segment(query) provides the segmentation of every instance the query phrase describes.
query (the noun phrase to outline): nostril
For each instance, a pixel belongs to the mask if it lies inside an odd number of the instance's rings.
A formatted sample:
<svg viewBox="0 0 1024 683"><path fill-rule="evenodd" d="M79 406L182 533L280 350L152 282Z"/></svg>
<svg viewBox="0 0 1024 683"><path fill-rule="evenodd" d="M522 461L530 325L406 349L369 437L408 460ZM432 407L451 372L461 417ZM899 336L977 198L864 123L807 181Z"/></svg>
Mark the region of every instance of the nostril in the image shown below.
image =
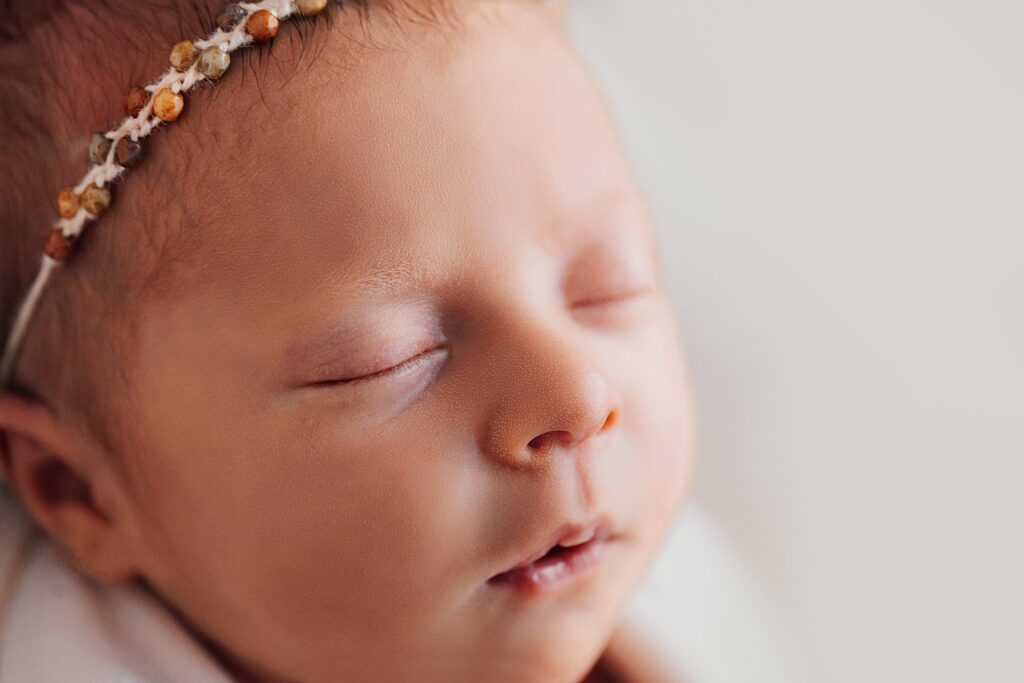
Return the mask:
<svg viewBox="0 0 1024 683"><path fill-rule="evenodd" d="M541 448L547 444L558 444L565 446L572 444L575 438L569 431L563 430L552 430L539 435L535 437L528 443L528 447L535 449ZM597 432L599 434L606 432L616 425L620 419L618 410L614 409L608 413L604 422L601 427Z"/></svg>
<svg viewBox="0 0 1024 683"><path fill-rule="evenodd" d="M535 437L529 442L528 446L532 448L540 448L548 442L561 442L564 446L572 441L572 435L567 431L561 429L556 431L549 431Z"/></svg>
<svg viewBox="0 0 1024 683"><path fill-rule="evenodd" d="M617 410L613 409L609 413L600 431L602 432L606 431L610 429L618 423L619 419L619 414Z"/></svg>

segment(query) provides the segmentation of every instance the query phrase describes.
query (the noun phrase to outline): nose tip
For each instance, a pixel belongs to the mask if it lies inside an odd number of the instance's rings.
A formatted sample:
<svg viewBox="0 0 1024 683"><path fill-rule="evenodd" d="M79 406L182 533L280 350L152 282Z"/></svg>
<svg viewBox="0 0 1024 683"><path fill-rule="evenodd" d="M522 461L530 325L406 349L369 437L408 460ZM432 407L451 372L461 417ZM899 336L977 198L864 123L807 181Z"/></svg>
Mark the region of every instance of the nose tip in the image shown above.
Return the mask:
<svg viewBox="0 0 1024 683"><path fill-rule="evenodd" d="M619 416L617 409L612 408L607 414L602 424L594 431L577 435L567 430L552 430L539 435L530 440L528 444L529 448L536 450L558 446L567 447L584 440L593 435L601 434L610 430L618 422Z"/></svg>

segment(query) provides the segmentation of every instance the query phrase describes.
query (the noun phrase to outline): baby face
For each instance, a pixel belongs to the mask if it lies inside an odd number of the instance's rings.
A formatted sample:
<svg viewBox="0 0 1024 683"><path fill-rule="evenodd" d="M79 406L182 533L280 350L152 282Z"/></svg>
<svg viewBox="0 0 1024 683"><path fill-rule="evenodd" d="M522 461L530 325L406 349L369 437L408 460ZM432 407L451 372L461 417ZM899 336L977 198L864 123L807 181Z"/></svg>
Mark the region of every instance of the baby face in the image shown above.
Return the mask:
<svg viewBox="0 0 1024 683"><path fill-rule="evenodd" d="M519 3L481 3L467 14L458 38L424 36L408 49L367 48L356 68L341 68L327 47L309 69L273 83L220 84L227 92L191 99L191 118L229 117L218 143L196 149L182 201L202 245L192 271L172 297L142 313L137 355L131 368L136 448L119 523L136 551L135 570L235 671L267 680L574 681L596 658L682 500L693 441L689 391L671 304L661 286L651 222L599 98L554 21L537 7ZM518 572L515 581L500 580L504 572L546 549L568 528L603 521L608 540L595 541L573 572Z"/></svg>

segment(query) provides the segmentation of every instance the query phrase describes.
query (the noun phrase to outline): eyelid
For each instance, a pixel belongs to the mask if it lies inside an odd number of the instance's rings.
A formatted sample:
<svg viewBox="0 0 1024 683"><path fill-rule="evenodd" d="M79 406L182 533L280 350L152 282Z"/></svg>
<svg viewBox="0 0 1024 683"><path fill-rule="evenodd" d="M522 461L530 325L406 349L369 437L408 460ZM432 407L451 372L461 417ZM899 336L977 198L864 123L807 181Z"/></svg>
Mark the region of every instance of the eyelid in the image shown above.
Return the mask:
<svg viewBox="0 0 1024 683"><path fill-rule="evenodd" d="M312 382L306 386L314 387L359 384L385 378L393 375L397 375L414 369L426 361L427 357L440 350L446 349L446 345L440 344L424 350L392 366L366 374L342 379L331 379Z"/></svg>
<svg viewBox="0 0 1024 683"><path fill-rule="evenodd" d="M654 284L646 283L646 284L619 292L605 295L600 295L574 302L572 307L596 307L613 305L632 300L653 292L655 288Z"/></svg>

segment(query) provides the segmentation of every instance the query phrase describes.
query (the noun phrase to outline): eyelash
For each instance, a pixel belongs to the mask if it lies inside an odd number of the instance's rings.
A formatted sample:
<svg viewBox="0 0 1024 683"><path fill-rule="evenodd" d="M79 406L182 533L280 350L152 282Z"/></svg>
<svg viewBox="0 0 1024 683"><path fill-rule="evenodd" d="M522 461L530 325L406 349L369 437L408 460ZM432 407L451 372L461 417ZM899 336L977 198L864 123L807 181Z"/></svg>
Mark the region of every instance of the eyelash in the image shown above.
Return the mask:
<svg viewBox="0 0 1024 683"><path fill-rule="evenodd" d="M366 375L346 379L330 380L315 383L315 385L324 386L359 384L392 376L414 369L424 363L427 357L438 351L443 350L445 346L437 346L426 350L395 365Z"/></svg>
<svg viewBox="0 0 1024 683"><path fill-rule="evenodd" d="M644 286L622 293L598 297L573 304L574 308L582 307L585 308L603 308L628 303L651 292L652 286Z"/></svg>

